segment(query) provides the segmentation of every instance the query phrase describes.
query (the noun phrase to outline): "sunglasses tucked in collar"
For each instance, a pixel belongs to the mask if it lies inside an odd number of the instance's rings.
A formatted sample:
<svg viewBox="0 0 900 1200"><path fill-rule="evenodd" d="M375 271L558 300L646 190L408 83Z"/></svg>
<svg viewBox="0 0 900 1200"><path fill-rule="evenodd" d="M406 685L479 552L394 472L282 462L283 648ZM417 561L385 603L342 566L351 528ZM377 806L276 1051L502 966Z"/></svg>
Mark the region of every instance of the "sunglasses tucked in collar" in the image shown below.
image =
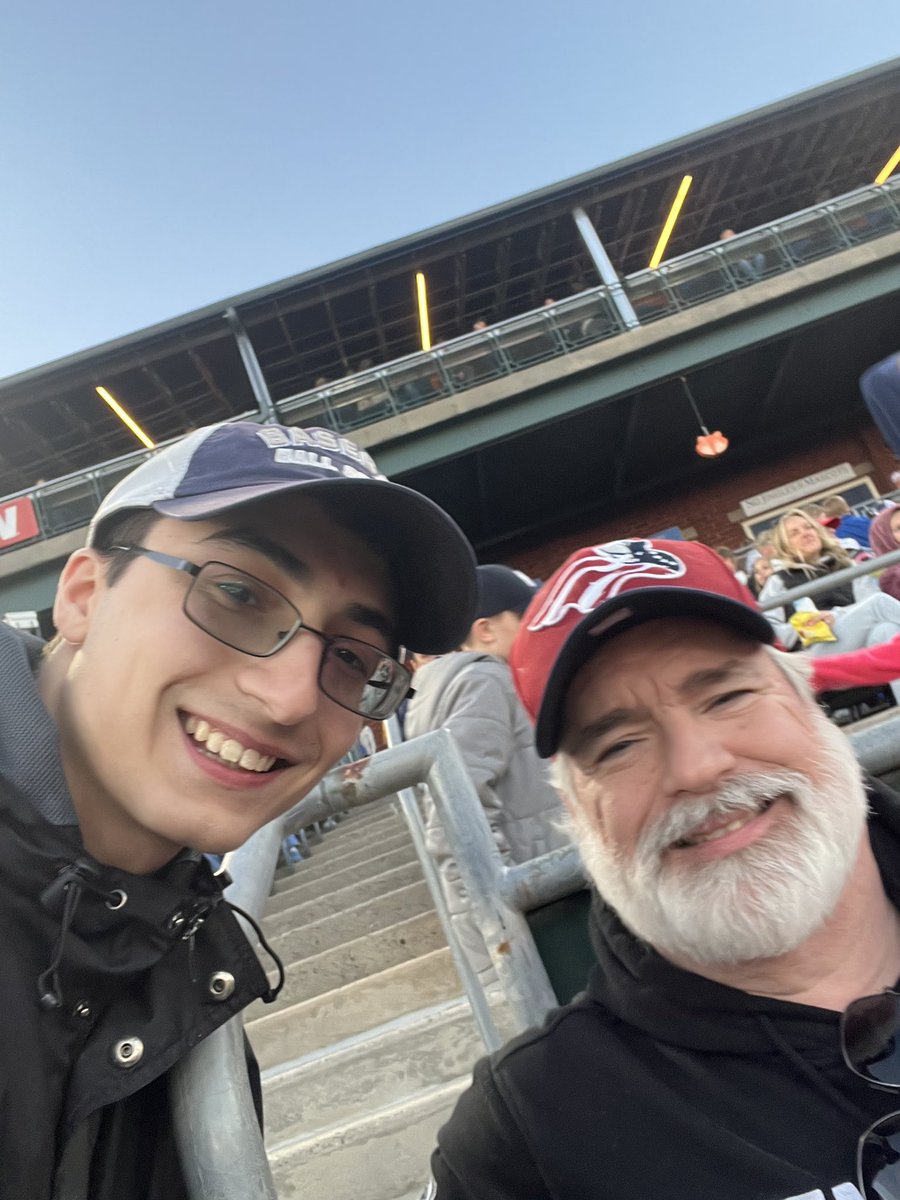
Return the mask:
<svg viewBox="0 0 900 1200"><path fill-rule="evenodd" d="M880 994L863 997L852 1002L841 1016L840 1032L842 1054L849 1069L875 1088L900 1094L900 994L887 990ZM866 1200L900 1200L900 1109L881 1118L864 1131L859 1140L857 1152L858 1187Z"/></svg>

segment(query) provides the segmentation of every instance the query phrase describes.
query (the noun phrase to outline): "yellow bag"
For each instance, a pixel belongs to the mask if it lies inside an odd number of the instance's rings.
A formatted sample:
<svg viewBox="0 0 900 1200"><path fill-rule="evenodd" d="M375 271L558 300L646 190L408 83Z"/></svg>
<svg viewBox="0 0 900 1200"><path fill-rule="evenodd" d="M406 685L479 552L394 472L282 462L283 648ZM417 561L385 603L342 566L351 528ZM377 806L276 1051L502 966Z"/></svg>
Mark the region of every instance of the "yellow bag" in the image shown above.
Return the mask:
<svg viewBox="0 0 900 1200"><path fill-rule="evenodd" d="M819 617L817 613L805 612L796 612L789 617L789 623L797 630L803 649L818 643L835 642L837 638L828 623Z"/></svg>

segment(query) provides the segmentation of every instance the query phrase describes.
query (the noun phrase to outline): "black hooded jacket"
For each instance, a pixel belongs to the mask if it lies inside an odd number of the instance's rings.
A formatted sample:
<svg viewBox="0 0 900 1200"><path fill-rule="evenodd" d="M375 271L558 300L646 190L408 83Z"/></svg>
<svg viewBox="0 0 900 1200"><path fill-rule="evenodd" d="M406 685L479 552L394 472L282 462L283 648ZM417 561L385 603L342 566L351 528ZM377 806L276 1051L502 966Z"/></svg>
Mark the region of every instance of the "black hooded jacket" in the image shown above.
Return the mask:
<svg viewBox="0 0 900 1200"><path fill-rule="evenodd" d="M876 1118L900 1108L900 1096L872 1089L844 1066L839 1047L839 1014L829 1010L753 996L676 968L630 934L609 907L595 900L592 930L598 961L586 993L550 1016L541 1030L528 1032L476 1066L473 1083L440 1133L432 1164L437 1200L788 1200L857 1200L855 1162L858 1137ZM900 908L900 798L880 789L872 791L871 839L889 897Z"/></svg>
<svg viewBox="0 0 900 1200"><path fill-rule="evenodd" d="M221 896L221 886L201 855L185 852L155 874L143 877L98 864L84 849L59 759L56 728L41 700L33 679L42 644L0 625L0 1098L0 1200L179 1200L186 1195L172 1136L165 1072L204 1037L268 989L268 982L251 946Z"/></svg>

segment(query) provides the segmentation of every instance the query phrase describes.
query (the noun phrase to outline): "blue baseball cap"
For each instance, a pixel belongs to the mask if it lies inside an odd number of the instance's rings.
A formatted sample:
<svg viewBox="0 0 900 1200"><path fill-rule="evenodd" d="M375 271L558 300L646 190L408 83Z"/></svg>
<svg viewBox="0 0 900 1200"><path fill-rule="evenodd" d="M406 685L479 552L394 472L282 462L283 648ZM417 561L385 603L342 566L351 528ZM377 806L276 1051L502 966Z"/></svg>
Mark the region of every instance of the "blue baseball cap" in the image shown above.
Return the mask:
<svg viewBox="0 0 900 1200"><path fill-rule="evenodd" d="M188 521L217 516L259 499L298 492L323 499L339 520L385 556L396 594L399 643L411 649L436 654L454 649L465 639L474 618L477 591L473 550L457 524L429 498L380 474L370 454L330 429L233 422L201 428L157 452L118 483L102 501L89 527L87 543L90 547L113 518L128 512L152 509L161 515Z"/></svg>

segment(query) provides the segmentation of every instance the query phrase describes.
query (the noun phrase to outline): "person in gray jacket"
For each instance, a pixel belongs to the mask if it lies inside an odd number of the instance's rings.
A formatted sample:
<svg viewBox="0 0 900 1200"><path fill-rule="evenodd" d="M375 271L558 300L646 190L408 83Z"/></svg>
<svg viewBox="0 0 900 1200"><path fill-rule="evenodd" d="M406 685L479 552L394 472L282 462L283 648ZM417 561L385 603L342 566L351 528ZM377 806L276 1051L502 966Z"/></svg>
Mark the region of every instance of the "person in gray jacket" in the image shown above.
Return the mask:
<svg viewBox="0 0 900 1200"><path fill-rule="evenodd" d="M499 564L478 566L478 613L460 650L429 661L414 673L415 693L406 712L405 734L409 738L443 727L452 731L479 795L498 848L507 862L523 862L567 842L560 828L562 814L559 795L549 781L545 764L536 755L532 727L513 687L507 658L524 612L539 586L521 573ZM484 984L493 981L494 973L486 947L469 915L466 894L433 804L426 791L424 800L428 847L437 864L455 931L472 966Z"/></svg>

